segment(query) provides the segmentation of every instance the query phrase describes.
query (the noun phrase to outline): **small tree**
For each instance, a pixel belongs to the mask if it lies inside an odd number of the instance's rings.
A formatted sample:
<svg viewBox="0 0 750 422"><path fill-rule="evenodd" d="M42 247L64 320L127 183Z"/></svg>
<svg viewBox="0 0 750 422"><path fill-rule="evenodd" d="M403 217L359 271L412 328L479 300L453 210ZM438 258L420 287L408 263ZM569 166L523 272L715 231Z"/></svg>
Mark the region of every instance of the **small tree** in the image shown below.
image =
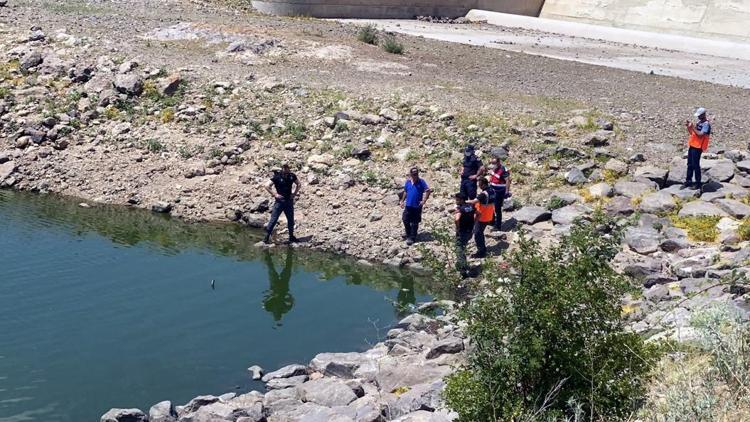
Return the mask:
<svg viewBox="0 0 750 422"><path fill-rule="evenodd" d="M612 269L609 263L620 248L620 235L613 222L596 217L595 222L579 223L550 250L541 250L538 243L521 234L518 248L509 255L508 268L486 276L490 285L489 293L476 298L462 309L460 316L467 324L467 331L473 346L467 367L448 379L445 395L448 405L459 413L461 421L534 420L552 417L582 417L590 420L621 416L630 412L644 395L648 374L658 355L656 347L648 345L638 335L625 331L621 311L621 298L629 288L627 280Z"/></svg>
<svg viewBox="0 0 750 422"><path fill-rule="evenodd" d="M377 33L377 29L372 25L370 24L363 27L358 31L357 36L358 40L364 43L373 45L377 44L378 38Z"/></svg>

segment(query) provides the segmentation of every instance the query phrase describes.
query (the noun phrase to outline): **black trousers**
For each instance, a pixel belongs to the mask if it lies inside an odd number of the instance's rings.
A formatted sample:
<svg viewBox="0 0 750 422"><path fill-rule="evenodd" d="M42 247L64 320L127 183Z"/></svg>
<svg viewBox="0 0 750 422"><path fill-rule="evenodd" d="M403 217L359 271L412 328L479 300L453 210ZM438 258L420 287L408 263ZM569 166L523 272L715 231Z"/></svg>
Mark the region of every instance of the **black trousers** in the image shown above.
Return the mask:
<svg viewBox="0 0 750 422"><path fill-rule="evenodd" d="M466 256L466 248L473 235L473 230L467 230L463 231L457 230L456 235L456 254L457 258L456 263L456 269L460 272L466 271L468 267Z"/></svg>
<svg viewBox="0 0 750 422"><path fill-rule="evenodd" d="M411 239L412 241L416 241L418 234L419 225L421 221L422 211L422 207L409 207L405 207L403 212L402 219L404 224L405 232L407 239Z"/></svg>
<svg viewBox="0 0 750 422"><path fill-rule="evenodd" d="M460 193L464 194L468 200L472 200L476 198L477 194L477 181L469 179L462 179L460 187Z"/></svg>
<svg viewBox="0 0 750 422"><path fill-rule="evenodd" d="M506 187L494 187L493 189L495 193L494 203L495 209L495 213L494 226L497 230L501 230L502 220L502 209L506 193Z"/></svg>
<svg viewBox="0 0 750 422"><path fill-rule="evenodd" d="M484 222L476 221L474 229L474 238L477 248L477 253L480 255L485 255L487 251L486 247L485 236L485 231L486 227L491 223L489 222Z"/></svg>
<svg viewBox="0 0 750 422"><path fill-rule="evenodd" d="M693 175L695 178L695 183L699 185L701 184L701 172L700 161L702 153L701 149L693 147L690 147L688 152L687 165L687 172L686 183L689 184L693 181Z"/></svg>
<svg viewBox="0 0 750 422"><path fill-rule="evenodd" d="M289 236L292 237L294 232L294 203L293 199L283 199L281 200L277 199L274 204L272 211L270 220L267 226L267 233L271 235L277 223L282 212L283 212L286 217L287 221Z"/></svg>

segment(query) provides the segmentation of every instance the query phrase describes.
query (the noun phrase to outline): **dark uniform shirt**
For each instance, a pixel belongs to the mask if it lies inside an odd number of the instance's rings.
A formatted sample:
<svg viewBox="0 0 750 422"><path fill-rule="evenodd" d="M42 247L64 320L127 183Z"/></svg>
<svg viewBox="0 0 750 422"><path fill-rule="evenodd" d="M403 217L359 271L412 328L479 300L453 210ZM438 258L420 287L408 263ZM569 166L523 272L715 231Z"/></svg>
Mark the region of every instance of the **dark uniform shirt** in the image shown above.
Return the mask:
<svg viewBox="0 0 750 422"><path fill-rule="evenodd" d="M297 178L294 173L290 173L284 174L281 172L275 172L273 177L270 179L273 183L278 194L283 196L285 200L286 199L291 199L293 191L293 186Z"/></svg>
<svg viewBox="0 0 750 422"><path fill-rule="evenodd" d="M463 166L463 170L461 176L463 180L469 179L470 176L476 175L479 170L482 166L482 162L476 155L472 155L472 156L464 158Z"/></svg>
<svg viewBox="0 0 750 422"><path fill-rule="evenodd" d="M475 207L471 204L465 204L457 207L457 211L459 212L458 229L459 232L472 232L475 222Z"/></svg>

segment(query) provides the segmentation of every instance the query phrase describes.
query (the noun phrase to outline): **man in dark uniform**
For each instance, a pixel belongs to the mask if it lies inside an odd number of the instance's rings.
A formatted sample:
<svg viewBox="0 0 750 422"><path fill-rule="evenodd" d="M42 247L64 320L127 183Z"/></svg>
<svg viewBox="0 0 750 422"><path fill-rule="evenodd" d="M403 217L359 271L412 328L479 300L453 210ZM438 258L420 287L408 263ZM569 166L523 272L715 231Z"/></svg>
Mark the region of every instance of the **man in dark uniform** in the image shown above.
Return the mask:
<svg viewBox="0 0 750 422"><path fill-rule="evenodd" d="M485 169L481 160L476 156L474 145L467 145L464 151L464 158L461 175L460 193L464 194L468 200L472 200L476 198L477 192L477 179L483 175L484 175Z"/></svg>
<svg viewBox="0 0 750 422"><path fill-rule="evenodd" d="M297 242L298 240L294 235L294 202L300 193L301 185L295 174L291 172L288 164L284 163L281 168L281 171L275 171L273 176L270 181L266 186L267 191L274 196L275 200L270 220L267 226L267 233L264 239L264 243L270 243L272 234L275 227L282 212L283 212L287 220L289 238L289 242Z"/></svg>
<svg viewBox="0 0 750 422"><path fill-rule="evenodd" d="M461 193L455 194L456 206L454 214L454 219L456 227L456 250L457 256L456 267L463 277L468 276L468 266L466 256L466 248L468 243L471 239L474 231L476 211L474 205L467 203L465 194Z"/></svg>

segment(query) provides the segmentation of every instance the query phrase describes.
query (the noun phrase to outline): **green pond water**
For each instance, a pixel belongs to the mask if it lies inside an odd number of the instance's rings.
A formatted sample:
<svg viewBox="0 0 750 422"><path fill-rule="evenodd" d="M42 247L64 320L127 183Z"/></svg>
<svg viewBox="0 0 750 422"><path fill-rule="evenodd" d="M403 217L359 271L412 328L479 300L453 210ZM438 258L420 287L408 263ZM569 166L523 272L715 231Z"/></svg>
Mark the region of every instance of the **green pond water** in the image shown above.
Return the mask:
<svg viewBox="0 0 750 422"><path fill-rule="evenodd" d="M167 399L181 405L196 395L262 390L263 386L251 380L245 368L257 363L269 371L290 363L306 363L319 351L362 351L383 336L385 331L413 302L429 300L431 290L412 275L379 268L363 266L343 257L283 247L269 251L254 247L261 234L236 225L188 224L148 212L112 207L81 208L76 200L0 191L0 422L43 421L96 421L110 407L138 407L146 411L151 404Z"/></svg>

